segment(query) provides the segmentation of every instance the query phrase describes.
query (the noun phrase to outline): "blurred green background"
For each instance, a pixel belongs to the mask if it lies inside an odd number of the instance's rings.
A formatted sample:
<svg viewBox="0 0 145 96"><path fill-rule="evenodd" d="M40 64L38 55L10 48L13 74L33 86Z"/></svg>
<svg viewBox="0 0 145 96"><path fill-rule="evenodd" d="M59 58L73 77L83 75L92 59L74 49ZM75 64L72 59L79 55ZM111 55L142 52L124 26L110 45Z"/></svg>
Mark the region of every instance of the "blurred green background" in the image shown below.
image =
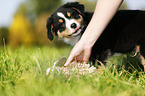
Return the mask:
<svg viewBox="0 0 145 96"><path fill-rule="evenodd" d="M10 26L0 26L0 46L7 45L13 47L17 47L22 45L26 46L35 45L43 46L41 45L48 45L46 46L53 45L60 46L60 43L59 43L57 39L56 39L52 42L50 42L47 38L46 27L46 21L49 16L61 5L65 3L71 1L69 0L31 0L24 0L24 2L20 4L15 13L11 22L9 25ZM97 0L76 0L79 2L84 4L86 8L86 11L94 11L95 5ZM126 9L128 8L126 3L124 2L121 7L121 9ZM61 44L61 45L65 45L63 44Z"/></svg>

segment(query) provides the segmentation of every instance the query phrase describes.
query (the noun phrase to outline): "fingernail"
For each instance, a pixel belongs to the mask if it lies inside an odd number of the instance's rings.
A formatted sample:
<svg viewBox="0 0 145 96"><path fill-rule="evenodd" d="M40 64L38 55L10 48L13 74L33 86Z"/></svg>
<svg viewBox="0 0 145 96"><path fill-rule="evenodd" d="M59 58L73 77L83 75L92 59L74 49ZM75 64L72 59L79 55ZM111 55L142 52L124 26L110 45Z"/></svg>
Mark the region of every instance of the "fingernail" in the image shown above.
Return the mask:
<svg viewBox="0 0 145 96"><path fill-rule="evenodd" d="M64 67L68 66L66 65L68 64L64 64Z"/></svg>

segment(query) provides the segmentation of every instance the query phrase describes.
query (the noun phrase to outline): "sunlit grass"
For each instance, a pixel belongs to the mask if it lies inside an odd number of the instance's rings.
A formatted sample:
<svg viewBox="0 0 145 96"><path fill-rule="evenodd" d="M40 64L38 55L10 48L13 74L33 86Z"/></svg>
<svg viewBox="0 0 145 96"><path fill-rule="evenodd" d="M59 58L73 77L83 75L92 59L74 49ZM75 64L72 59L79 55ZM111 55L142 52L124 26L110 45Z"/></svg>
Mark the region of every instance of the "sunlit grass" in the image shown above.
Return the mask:
<svg viewBox="0 0 145 96"><path fill-rule="evenodd" d="M128 57L125 55L114 57L113 57L109 60L109 64L113 65L108 67L103 67L101 68L102 70L98 72L96 71L95 75L91 76L88 74L81 76L77 77L74 75L66 75L62 73L55 70L52 74L46 75L46 71L48 67L52 67L53 63L61 58L65 56L66 57L69 55L71 48L67 47L60 48L52 47L41 47L35 46L33 47L22 47L15 49L14 49L7 47L3 48L2 46L0 49L0 96L105 96L144 96L145 94L145 75L143 72L139 72L136 70L131 73L130 73L126 70L123 68L119 69L119 72L114 65L117 64L125 64L125 61L130 63L131 64L133 62L127 60Z"/></svg>

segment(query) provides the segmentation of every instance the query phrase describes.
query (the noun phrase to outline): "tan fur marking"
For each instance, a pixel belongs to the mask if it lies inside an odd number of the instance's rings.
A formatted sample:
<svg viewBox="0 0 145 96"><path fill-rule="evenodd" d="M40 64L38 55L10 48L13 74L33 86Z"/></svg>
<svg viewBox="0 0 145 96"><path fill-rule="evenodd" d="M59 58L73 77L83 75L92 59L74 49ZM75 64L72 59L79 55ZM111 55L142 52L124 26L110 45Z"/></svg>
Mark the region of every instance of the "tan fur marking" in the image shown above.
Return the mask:
<svg viewBox="0 0 145 96"><path fill-rule="evenodd" d="M145 59L140 53L140 45L138 46L136 46L137 51L139 52L139 57L140 55L141 62L144 68L144 73L145 71Z"/></svg>
<svg viewBox="0 0 145 96"><path fill-rule="evenodd" d="M69 38L69 36L67 36L72 34L68 28L66 28L66 30L62 32L57 31L59 32L57 32L58 36L58 37L63 38Z"/></svg>
<svg viewBox="0 0 145 96"><path fill-rule="evenodd" d="M81 15L81 12L79 11L80 10L74 7L71 8L75 10L77 10Z"/></svg>
<svg viewBox="0 0 145 96"><path fill-rule="evenodd" d="M53 24L51 24L51 30L53 28Z"/></svg>
<svg viewBox="0 0 145 96"><path fill-rule="evenodd" d="M58 20L60 21L58 22L63 23L63 20L61 19Z"/></svg>
<svg viewBox="0 0 145 96"><path fill-rule="evenodd" d="M70 17L71 17L71 16L70 12L67 12L67 16Z"/></svg>
<svg viewBox="0 0 145 96"><path fill-rule="evenodd" d="M141 55L140 54L141 62L144 68L144 73L145 71L145 58Z"/></svg>

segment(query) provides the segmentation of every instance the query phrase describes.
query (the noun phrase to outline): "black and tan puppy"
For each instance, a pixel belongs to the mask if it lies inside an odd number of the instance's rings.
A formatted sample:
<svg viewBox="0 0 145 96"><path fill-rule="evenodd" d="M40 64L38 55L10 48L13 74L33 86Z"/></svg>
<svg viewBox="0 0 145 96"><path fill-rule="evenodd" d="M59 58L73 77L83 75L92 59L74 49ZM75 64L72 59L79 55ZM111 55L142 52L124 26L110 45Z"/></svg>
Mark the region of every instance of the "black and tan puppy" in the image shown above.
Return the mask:
<svg viewBox="0 0 145 96"><path fill-rule="evenodd" d="M97 60L103 61L107 58L115 53L125 53L130 52L136 48L136 52L140 53L142 60L142 62L145 66L145 59L144 61L145 55L145 11L133 10L119 10L115 15L102 34L96 42L92 49L92 53L90 59L90 60L94 62L96 58ZM60 7L48 18L46 28L47 26L47 35L50 40L53 40L54 36L55 35L61 38L67 43L73 45L77 44L76 43L80 38L87 26L90 21L93 14L93 13L84 11L84 7L83 5L78 3L79 2L72 2L63 5Z"/></svg>

